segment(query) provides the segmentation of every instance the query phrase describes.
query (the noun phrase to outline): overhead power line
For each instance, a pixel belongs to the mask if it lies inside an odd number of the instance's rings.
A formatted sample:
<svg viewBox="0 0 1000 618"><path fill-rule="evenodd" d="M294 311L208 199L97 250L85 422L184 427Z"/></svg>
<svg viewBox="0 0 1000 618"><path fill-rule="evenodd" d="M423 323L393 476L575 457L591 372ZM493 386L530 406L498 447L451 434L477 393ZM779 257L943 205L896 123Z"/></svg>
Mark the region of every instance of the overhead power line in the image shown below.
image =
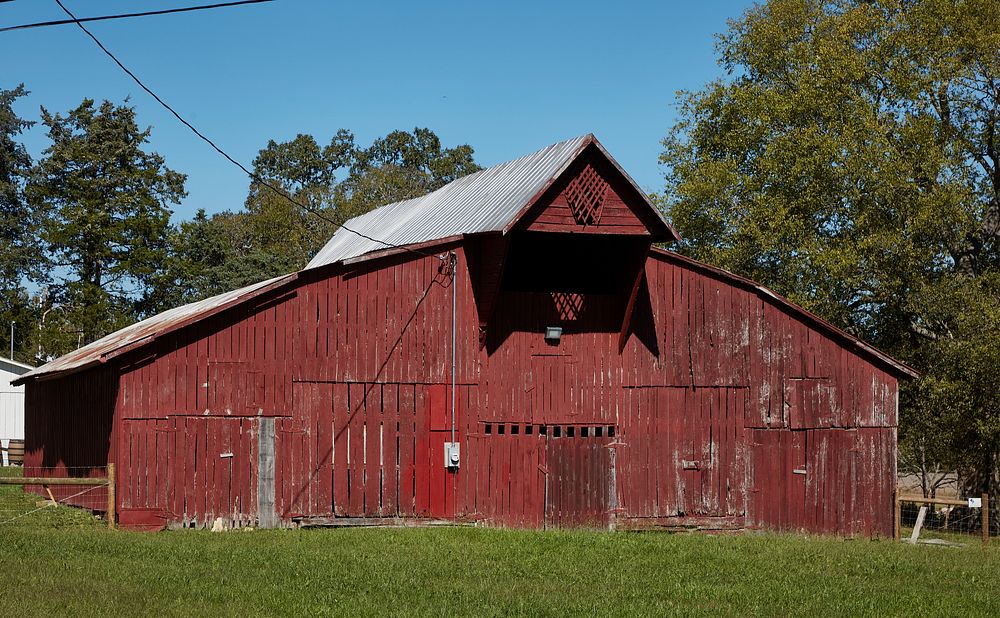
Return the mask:
<svg viewBox="0 0 1000 618"><path fill-rule="evenodd" d="M357 236L382 245L391 249L400 249L426 257L440 257L432 254L389 242L364 234L328 217L317 209L294 198L248 168L231 156L184 118L146 85L111 52L107 49L95 35L88 30L60 0L54 0L57 4L84 33L134 81L179 121L226 159L241 170L251 179L268 188L278 195L283 197L296 206L333 225Z"/></svg>
<svg viewBox="0 0 1000 618"><path fill-rule="evenodd" d="M162 15L169 14L222 8L253 4L273 2L275 0L240 0L235 1L187 7L131 13L79 18L75 20L71 19L55 20L11 26L0 28L0 32L52 26L64 25L76 23ZM7 2L13 0L0 0L0 2Z"/></svg>

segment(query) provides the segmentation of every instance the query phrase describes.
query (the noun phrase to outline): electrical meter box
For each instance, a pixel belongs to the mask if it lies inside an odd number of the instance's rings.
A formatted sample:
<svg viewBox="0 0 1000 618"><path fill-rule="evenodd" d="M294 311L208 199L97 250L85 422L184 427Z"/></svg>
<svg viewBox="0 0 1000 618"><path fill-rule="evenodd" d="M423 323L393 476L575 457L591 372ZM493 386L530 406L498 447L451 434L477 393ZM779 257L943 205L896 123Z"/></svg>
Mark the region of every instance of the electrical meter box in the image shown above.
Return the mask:
<svg viewBox="0 0 1000 618"><path fill-rule="evenodd" d="M459 467L460 459L460 442L444 442L445 467L451 469L456 469Z"/></svg>

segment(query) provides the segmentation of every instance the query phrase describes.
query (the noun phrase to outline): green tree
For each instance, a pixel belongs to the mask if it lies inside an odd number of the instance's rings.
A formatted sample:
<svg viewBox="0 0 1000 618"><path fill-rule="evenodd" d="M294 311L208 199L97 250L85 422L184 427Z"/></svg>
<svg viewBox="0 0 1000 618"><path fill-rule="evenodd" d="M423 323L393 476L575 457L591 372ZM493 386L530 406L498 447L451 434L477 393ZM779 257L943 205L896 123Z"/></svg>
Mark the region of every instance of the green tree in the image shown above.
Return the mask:
<svg viewBox="0 0 1000 618"><path fill-rule="evenodd" d="M18 98L26 96L27 92L22 84L11 90L0 89L0 332L0 341L4 342L0 355L7 356L10 344L8 325L13 321L18 323L14 345L16 359L27 361L32 340L30 336L35 321L35 312L24 285L28 281L39 278L41 259L34 227L34 216L25 199L24 188L32 163L27 150L18 140L20 134L33 124L20 118L12 108Z"/></svg>
<svg viewBox="0 0 1000 618"><path fill-rule="evenodd" d="M202 211L192 221L183 223L171 234L170 255L155 287L154 304L161 309L198 299L301 269L335 232L338 224L383 204L419 196L480 168L474 163L472 147L465 145L444 149L433 131L417 128L413 132L395 131L366 148L357 147L353 133L342 129L323 147L313 136L300 134L288 142L270 141L254 160L255 179L251 183L243 212L224 211L207 217Z"/></svg>
<svg viewBox="0 0 1000 618"><path fill-rule="evenodd" d="M40 234L48 262L50 283L47 308L57 306L63 338L50 337L51 353L62 353L76 346L79 341L89 342L142 316L151 291L150 284L167 256L166 242L170 212L167 205L178 202L184 195L184 175L167 168L161 155L145 150L151 129L139 130L133 107L105 102L97 106L89 98L65 115L40 112L51 143L33 169L27 192L40 221Z"/></svg>
<svg viewBox="0 0 1000 618"><path fill-rule="evenodd" d="M969 489L998 488L996 474L1000 464L1000 410L997 403L999 305L1000 175L997 134L1000 117L1000 4L994 0L860 1L773 0L750 8L719 37L716 51L728 76L694 92L679 92L679 120L663 143L667 185L663 206L685 238L682 251L768 284L810 310L912 362L927 374L903 393L901 464L939 466L962 470Z"/></svg>

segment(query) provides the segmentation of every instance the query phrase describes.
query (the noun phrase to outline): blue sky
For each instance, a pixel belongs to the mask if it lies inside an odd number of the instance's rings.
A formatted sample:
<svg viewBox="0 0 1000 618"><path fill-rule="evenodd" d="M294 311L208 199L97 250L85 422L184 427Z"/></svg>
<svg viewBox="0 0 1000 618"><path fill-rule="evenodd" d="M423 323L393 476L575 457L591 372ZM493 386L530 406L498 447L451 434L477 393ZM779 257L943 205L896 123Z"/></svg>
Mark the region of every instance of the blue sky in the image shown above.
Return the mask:
<svg viewBox="0 0 1000 618"><path fill-rule="evenodd" d="M475 148L477 162L488 167L578 134L593 132L645 190L660 190L664 181L657 161L661 140L673 122L675 91L696 88L722 75L713 51L714 36L751 4L737 1L674 2L340 2L309 0L279 0L275 3L90 24L92 31L157 93L238 160L248 165L269 139L283 140L308 132L324 144L341 127L353 130L361 145L392 130L428 126L449 146L467 142ZM23 82L32 93L15 108L25 119L37 119L39 106L64 113L86 97L120 102L130 96L142 125L153 125L151 143L173 169L188 174L188 196L175 211L175 219L190 217L199 207L211 212L242 207L248 178L183 127L117 68L75 25L0 33L0 87L9 88ZM209 3L198 0L160 0L142 3L105 0L63 0L79 17ZM54 0L20 0L0 4L0 26L63 18ZM47 145L43 132L36 127L24 139L35 157Z"/></svg>

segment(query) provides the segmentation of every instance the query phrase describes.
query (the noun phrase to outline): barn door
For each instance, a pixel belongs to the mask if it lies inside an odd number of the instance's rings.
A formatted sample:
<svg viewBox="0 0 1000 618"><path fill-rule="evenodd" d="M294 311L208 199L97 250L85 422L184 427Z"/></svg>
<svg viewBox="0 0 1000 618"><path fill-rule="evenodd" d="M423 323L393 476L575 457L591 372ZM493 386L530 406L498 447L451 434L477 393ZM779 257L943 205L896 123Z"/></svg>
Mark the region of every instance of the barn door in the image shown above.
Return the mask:
<svg viewBox="0 0 1000 618"><path fill-rule="evenodd" d="M332 417L333 387L332 383L308 382L294 382L293 387L294 417L275 420L275 504L278 515L282 520L303 516L330 516L333 511L333 421Z"/></svg>
<svg viewBox="0 0 1000 618"><path fill-rule="evenodd" d="M751 487L747 512L748 524L755 527L798 530L808 527L806 504L807 445L805 431L765 430L751 430L751 464L750 469Z"/></svg>
<svg viewBox="0 0 1000 618"><path fill-rule="evenodd" d="M606 528L609 523L614 487L614 475L611 442L604 427L552 426L547 429L545 460L546 476L545 527L573 527Z"/></svg>

